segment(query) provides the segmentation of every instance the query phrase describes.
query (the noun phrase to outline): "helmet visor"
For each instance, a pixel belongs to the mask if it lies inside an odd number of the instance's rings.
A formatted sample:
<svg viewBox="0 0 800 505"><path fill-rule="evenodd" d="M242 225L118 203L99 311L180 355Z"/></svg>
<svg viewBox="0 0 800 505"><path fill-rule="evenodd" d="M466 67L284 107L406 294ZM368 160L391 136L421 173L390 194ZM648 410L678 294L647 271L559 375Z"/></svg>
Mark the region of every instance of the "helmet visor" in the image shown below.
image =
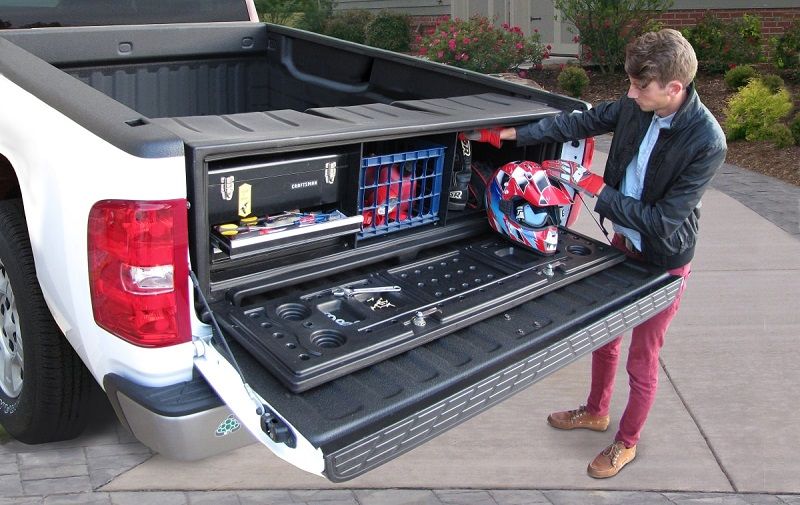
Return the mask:
<svg viewBox="0 0 800 505"><path fill-rule="evenodd" d="M516 212L517 220L522 223L535 228L539 228L550 225L558 225L550 210L546 208L535 207L527 203L517 207Z"/></svg>

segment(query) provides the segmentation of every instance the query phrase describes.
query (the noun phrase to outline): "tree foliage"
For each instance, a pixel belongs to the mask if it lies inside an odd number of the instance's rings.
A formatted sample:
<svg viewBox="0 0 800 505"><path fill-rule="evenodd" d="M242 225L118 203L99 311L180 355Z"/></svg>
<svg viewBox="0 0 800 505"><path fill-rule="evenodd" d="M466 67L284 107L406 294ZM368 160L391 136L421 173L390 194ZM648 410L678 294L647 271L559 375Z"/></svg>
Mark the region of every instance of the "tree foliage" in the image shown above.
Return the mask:
<svg viewBox="0 0 800 505"><path fill-rule="evenodd" d="M598 65L602 73L610 73L621 67L624 62L626 44L632 39L655 28L654 19L672 5L672 0L554 0L555 5L565 20L573 24L577 32L574 40L581 43L581 60Z"/></svg>
<svg viewBox="0 0 800 505"><path fill-rule="evenodd" d="M331 16L335 2L334 0L253 0L260 18L264 21L276 24L292 26L311 31L320 32L325 20Z"/></svg>

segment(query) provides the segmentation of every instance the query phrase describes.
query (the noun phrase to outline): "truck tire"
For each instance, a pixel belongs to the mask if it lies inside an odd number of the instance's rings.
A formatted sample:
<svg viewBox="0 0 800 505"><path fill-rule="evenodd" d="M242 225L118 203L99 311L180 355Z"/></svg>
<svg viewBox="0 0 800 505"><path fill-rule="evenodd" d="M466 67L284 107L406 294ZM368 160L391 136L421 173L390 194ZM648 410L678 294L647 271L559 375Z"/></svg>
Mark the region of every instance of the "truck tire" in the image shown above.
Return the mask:
<svg viewBox="0 0 800 505"><path fill-rule="evenodd" d="M91 392L91 377L87 369L61 333L45 303L37 278L22 205L19 200L0 201L0 423L10 435L20 441L31 444L70 439L80 434L88 420L87 406Z"/></svg>

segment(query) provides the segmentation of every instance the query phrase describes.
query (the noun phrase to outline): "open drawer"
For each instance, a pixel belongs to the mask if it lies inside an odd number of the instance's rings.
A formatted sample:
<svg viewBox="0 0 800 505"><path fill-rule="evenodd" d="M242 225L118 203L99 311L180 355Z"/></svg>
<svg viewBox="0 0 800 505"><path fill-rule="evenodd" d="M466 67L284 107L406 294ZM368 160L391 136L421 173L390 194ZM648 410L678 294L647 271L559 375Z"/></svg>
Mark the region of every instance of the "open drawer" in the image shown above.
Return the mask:
<svg viewBox="0 0 800 505"><path fill-rule="evenodd" d="M322 279L263 295L251 295L235 306L227 301L215 303L212 308L225 333L234 339L292 392L303 391L350 373L494 315L623 261L624 256L611 247L565 229L560 229L558 254L545 257L523 249L495 235L486 235L463 242L459 246L445 245L428 251L411 261L399 264L395 261L370 266L351 273Z"/></svg>

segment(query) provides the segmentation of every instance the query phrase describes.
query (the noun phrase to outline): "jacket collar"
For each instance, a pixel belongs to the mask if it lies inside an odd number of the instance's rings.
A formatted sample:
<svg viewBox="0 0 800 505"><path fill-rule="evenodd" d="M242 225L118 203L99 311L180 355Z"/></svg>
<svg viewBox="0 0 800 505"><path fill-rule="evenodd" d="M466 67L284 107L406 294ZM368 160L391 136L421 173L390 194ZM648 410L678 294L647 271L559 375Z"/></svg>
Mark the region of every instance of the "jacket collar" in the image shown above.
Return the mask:
<svg viewBox="0 0 800 505"><path fill-rule="evenodd" d="M670 129L674 130L682 128L685 124L689 124L695 117L700 109L701 105L696 89L694 81L687 86L687 95L685 100L676 113L671 125Z"/></svg>

